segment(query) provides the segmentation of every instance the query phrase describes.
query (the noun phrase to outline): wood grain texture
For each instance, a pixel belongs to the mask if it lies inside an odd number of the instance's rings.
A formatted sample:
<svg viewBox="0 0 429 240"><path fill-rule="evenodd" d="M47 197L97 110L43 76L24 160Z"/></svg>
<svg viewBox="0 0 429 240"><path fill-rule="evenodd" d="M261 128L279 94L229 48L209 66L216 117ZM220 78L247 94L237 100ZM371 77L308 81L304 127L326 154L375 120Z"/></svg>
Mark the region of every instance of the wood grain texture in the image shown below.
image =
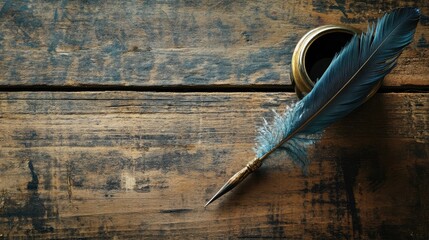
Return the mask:
<svg viewBox="0 0 429 240"><path fill-rule="evenodd" d="M429 94L379 94L347 118L328 128L321 140L311 150L312 165L306 177L279 152L270 157L263 167L241 186L206 209L202 206L224 181L253 157L252 149L256 126L261 125L263 115L270 119L270 109L280 110L297 99L293 93L189 93L117 92L57 93L18 92L14 93L0 93L0 238L18 237L71 238L85 237L134 238L257 238L318 239L428 239L429 232Z"/></svg>
<svg viewBox="0 0 429 240"><path fill-rule="evenodd" d="M212 1L175 0L159 1L119 1L109 0L49 1L45 0L31 1L0 0L0 86L32 86L36 85L59 86L173 86L285 86L290 85L289 75L291 54L298 40L310 29L326 24L348 24L364 30L369 20L373 21L388 11L401 6L416 6L421 8L422 18L418 26L414 42L408 47L399 60L398 65L385 81L385 86L428 86L429 68L429 2L424 0L398 1L336 1L332 0L314 1L295 0L245 1L220 0Z"/></svg>

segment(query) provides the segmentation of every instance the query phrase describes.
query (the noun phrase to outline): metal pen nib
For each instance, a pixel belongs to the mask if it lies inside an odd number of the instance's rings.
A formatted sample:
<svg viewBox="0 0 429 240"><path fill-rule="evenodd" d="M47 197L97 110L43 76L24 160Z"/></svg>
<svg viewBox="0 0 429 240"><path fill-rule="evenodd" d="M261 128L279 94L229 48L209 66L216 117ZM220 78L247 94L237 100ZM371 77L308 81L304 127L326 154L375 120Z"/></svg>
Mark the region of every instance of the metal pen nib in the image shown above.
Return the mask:
<svg viewBox="0 0 429 240"><path fill-rule="evenodd" d="M296 132L294 132L285 138L269 151L260 157L256 158L251 161L242 169L231 177L213 197L206 203L205 207L206 207L211 203L223 195L231 190L235 187L241 182L249 175L253 172L257 170L262 164L264 159L265 159L279 147L281 146L287 141L293 137Z"/></svg>
<svg viewBox="0 0 429 240"><path fill-rule="evenodd" d="M264 158L256 158L251 161L242 169L231 177L221 188L206 204L205 207L206 207L211 203L223 195L231 190L235 187L241 182L249 175L260 167Z"/></svg>

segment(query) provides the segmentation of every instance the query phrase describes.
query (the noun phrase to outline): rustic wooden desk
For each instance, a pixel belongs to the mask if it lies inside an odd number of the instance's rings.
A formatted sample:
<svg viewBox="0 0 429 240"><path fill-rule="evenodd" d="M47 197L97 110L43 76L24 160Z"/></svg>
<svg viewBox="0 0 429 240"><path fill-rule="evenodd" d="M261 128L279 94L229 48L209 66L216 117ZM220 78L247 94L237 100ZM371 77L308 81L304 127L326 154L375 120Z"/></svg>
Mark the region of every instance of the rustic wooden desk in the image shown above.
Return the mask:
<svg viewBox="0 0 429 240"><path fill-rule="evenodd" d="M378 239L429 239L429 1L392 1L381 3L377 1L232 1L228 0L208 1L129 1L99 0L25 1L0 0L0 238L176 238L180 239L195 238ZM309 29L326 24L348 24L364 30L368 22L397 7L410 5L421 7L422 16L413 42L400 57L398 65L373 99L342 121L328 128L320 141L311 150L312 164L306 176L282 155L272 156L261 169L237 189L204 210L204 204L227 179L253 157L254 137L263 117L271 118L270 109L281 111L297 99L289 80L291 54L296 43Z"/></svg>

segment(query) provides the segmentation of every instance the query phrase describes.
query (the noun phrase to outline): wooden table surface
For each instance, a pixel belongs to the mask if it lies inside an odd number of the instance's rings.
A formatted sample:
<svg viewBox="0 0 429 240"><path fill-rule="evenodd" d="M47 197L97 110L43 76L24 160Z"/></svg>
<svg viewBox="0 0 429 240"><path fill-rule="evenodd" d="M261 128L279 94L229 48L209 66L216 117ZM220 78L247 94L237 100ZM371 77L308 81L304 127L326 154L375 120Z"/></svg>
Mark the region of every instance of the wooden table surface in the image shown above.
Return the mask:
<svg viewBox="0 0 429 240"><path fill-rule="evenodd" d="M133 238L222 239L226 238L287 239L429 239L429 2L425 0L399 1L307 1L301 0L237 1L227 0L207 1L179 0L151 1L78 0L74 1L22 0L0 0L0 238ZM204 204L232 174L243 167L253 156L254 139L263 117L272 118L271 109L280 111L297 100L289 79L291 54L298 40L310 29L326 24L347 24L364 30L368 24L392 9L402 6L418 6L422 14L413 43L407 48L375 97L344 119L328 128L320 140L310 148L311 167L306 175L280 152L270 157L261 169L235 190L204 209Z"/></svg>

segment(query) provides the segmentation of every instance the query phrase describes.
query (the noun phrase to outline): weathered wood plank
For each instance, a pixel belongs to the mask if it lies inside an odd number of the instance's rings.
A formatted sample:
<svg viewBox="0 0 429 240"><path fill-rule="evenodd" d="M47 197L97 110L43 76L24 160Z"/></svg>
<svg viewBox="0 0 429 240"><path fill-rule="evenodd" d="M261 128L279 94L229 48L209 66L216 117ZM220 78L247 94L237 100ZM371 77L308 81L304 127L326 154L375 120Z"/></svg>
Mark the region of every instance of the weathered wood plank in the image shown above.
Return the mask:
<svg viewBox="0 0 429 240"><path fill-rule="evenodd" d="M179 94L140 92L54 93L0 93L0 237L46 237L59 238L76 237L213 238L230 238L345 239L355 238L394 239L427 239L429 235L429 120L429 94L379 94L350 116L327 129L320 142L311 149L312 164L306 177L280 153L271 157L262 168L240 187L205 210L203 205L228 177L253 157L252 149L256 126L260 124L262 116L270 118L269 109L281 109L295 100L295 94L273 93L183 93Z"/></svg>
<svg viewBox="0 0 429 240"><path fill-rule="evenodd" d="M92 85L99 86L198 86L217 85L250 86L277 85L282 86L290 84L289 74L291 54L299 38L312 28L326 24L349 24L365 30L368 20L374 20L393 8L413 5L421 8L423 14L414 41L401 57L397 67L386 79L385 86L427 86L429 71L429 1L423 1L332 1L283 1L279 0L261 1L233 1L229 0L205 1L172 0L164 1L98 1L94 0L82 1L23 1L1 0L0 8L0 86L32 85L66 86Z"/></svg>

